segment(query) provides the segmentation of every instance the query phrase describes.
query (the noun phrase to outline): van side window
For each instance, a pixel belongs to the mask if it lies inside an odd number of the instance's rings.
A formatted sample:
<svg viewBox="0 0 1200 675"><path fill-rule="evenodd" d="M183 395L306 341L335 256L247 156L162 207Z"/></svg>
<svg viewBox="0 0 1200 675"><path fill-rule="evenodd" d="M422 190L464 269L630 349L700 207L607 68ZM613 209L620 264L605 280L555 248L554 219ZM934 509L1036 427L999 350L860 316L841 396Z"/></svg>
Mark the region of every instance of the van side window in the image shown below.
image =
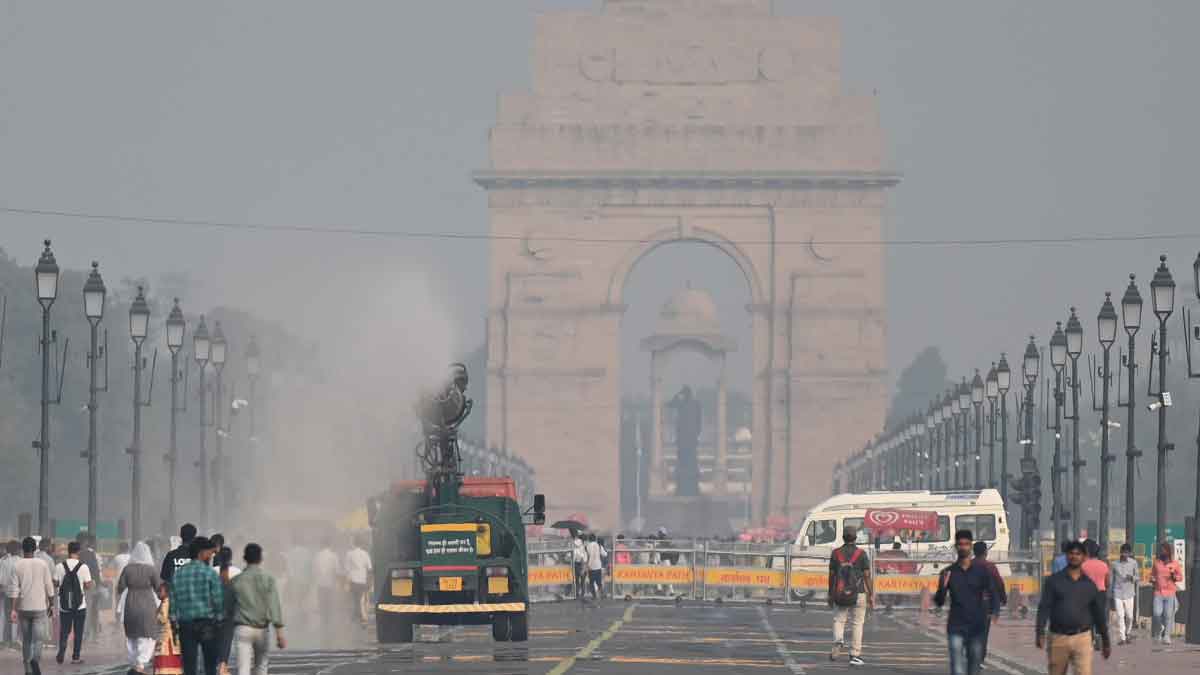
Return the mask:
<svg viewBox="0 0 1200 675"><path fill-rule="evenodd" d="M871 543L871 532L870 528L864 526L864 518L853 517L855 518L845 518L843 521L843 532L848 528L852 527L856 529L857 534L856 541L856 545L865 545Z"/></svg>
<svg viewBox="0 0 1200 675"><path fill-rule="evenodd" d="M996 517L992 514L980 514L976 515L964 515L956 517L956 529L969 529L973 534L976 541L994 541L996 538Z"/></svg>
<svg viewBox="0 0 1200 675"><path fill-rule="evenodd" d="M836 539L836 530L835 521L831 520L819 520L810 522L806 535L808 540L809 545L817 545L834 543Z"/></svg>

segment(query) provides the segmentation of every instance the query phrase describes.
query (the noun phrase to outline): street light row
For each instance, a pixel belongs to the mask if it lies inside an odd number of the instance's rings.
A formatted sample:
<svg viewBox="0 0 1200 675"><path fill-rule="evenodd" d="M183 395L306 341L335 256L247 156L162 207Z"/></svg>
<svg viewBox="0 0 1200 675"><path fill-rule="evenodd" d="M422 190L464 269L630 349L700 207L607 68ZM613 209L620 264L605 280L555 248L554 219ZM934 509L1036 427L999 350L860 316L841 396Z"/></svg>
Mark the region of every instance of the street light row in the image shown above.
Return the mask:
<svg viewBox="0 0 1200 675"><path fill-rule="evenodd" d="M57 334L50 330L50 309L59 294L60 269L47 239L35 269L35 282L38 301L42 308L42 385L40 438L32 444L40 451L38 530L42 536L51 536L48 510L49 494L49 407L61 400L61 378L58 398L51 399L49 353ZM193 355L200 372L200 458L196 465L201 471L201 520L208 523L209 477L206 448L207 427L217 427L216 502L221 503L220 486L227 482L222 440L226 433L221 426L222 404L215 405L215 422L207 419L205 414L206 392L204 385L205 369L211 363L216 372L216 401L223 401L222 376L228 353L228 344L218 320L211 337L202 314L192 337ZM95 534L97 525L98 468L97 431L98 392L107 391L107 366L103 387L99 383L99 362L102 357L107 361L107 331L104 346L99 343L99 328L105 313L107 290L100 273L98 263L94 262L83 288L84 314L90 325L90 347L87 358L89 370L89 423L88 448L84 455L88 462L88 530ZM142 443L141 408L150 406L150 397L142 394L143 372L146 365L141 350L149 332L151 313L142 286L129 309L129 334L134 346L133 439L127 451L132 459L130 536L134 541L142 537L141 512ZM177 297L166 320L166 342L171 355L171 413L170 450L164 457L169 467L169 505L168 522L177 523L177 414L187 409L179 404L178 384L183 378L179 360L186 333L186 321ZM260 355L256 342L252 336L246 352L246 367L251 386L250 399L254 398L254 385L260 370ZM253 413L251 409L251 439L254 435Z"/></svg>
<svg viewBox="0 0 1200 675"><path fill-rule="evenodd" d="M1026 548L1034 543L1033 534L1039 529L1042 476L1034 453L1033 414L1037 382L1042 373L1042 353L1032 335L1021 358L1024 398L1018 397L1018 417L1023 423L1019 443L1023 447L1019 476L1008 475L1007 399L1013 376L1004 353L983 378L977 369L969 384L966 378L930 403L927 414L914 414L884 432L860 452L834 467L834 491L897 490L910 489L955 490L998 488L1006 504L1022 506L1021 535ZM1073 306L1065 326L1059 321L1049 341L1050 364L1053 370L1053 415L1046 429L1054 433L1054 450L1050 471L1052 498L1051 514L1056 542L1080 530L1082 471L1088 462L1080 455L1079 360L1084 351L1085 331ZM1118 407L1127 408L1126 477L1126 541L1134 540L1136 459L1143 454L1135 445L1136 334L1141 330L1143 299L1131 274L1118 313L1108 292L1097 315L1097 337L1103 354L1098 366L1088 359L1101 383L1100 403L1097 407L1094 380L1092 409L1101 415L1101 473L1099 543L1107 551L1111 465L1118 458L1109 451L1108 429L1121 426L1111 420L1111 349L1116 342L1120 323L1128 336L1128 354L1121 357L1121 364L1128 372L1128 391L1124 402L1118 390ZM1148 386L1149 410L1158 413L1156 541L1166 541L1166 457L1175 445L1166 441L1166 411L1172 401L1166 388L1167 320L1175 311L1175 283L1163 255L1150 283L1152 308L1159 325L1151 337L1151 359L1158 358L1158 387ZM1072 422L1070 465L1064 462L1062 438L1064 420ZM1200 342L1200 326L1192 327L1186 309L1182 316L1188 338ZM1069 509L1066 503L1061 477L1070 472L1074 480ZM1192 265L1197 296L1200 300L1200 253ZM1192 371L1190 341L1186 341L1189 377L1197 378L1200 374ZM972 447L969 430L971 408L974 412L975 443ZM1063 417L1068 389L1071 396L1070 414ZM981 464L984 448L988 449L986 478ZM1200 484L1200 438L1198 434L1197 480ZM1000 456L1000 476L995 476L997 451ZM1200 495L1196 502L1196 518L1200 523ZM983 427L988 427L988 443L983 442ZM996 436L997 419L1000 427L999 451ZM982 411L985 398L989 403L986 416Z"/></svg>

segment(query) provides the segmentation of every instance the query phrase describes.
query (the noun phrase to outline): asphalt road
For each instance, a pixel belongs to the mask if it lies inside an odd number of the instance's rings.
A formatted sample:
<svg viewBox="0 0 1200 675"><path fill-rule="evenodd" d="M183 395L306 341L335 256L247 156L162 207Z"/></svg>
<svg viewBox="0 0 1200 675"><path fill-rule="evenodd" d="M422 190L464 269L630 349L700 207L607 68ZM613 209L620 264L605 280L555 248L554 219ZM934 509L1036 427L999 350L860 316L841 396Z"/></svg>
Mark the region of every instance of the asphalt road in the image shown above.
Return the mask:
<svg viewBox="0 0 1200 675"><path fill-rule="evenodd" d="M273 652L270 672L279 675L376 675L388 673L490 673L532 675L660 673L664 675L773 672L803 674L843 673L851 670L844 656L838 663L829 661L831 612L823 609L802 610L793 606L736 605L604 602L597 606L569 602L535 605L529 643L494 643L487 628L422 629L416 645L381 647L367 643L353 650L293 651ZM944 642L935 629L921 629L909 621L876 614L868 620L864 652L867 665L854 672L927 674L948 672ZM989 672L1029 675L1034 672L994 654L988 664Z"/></svg>

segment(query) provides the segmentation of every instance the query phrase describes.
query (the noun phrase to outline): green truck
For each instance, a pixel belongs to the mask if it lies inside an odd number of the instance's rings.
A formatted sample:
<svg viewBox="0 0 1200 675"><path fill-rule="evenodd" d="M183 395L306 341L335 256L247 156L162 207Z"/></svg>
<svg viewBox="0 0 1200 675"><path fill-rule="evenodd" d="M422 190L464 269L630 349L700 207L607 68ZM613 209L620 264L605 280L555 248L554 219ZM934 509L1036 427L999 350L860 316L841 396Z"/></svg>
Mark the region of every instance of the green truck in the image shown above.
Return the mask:
<svg viewBox="0 0 1200 675"><path fill-rule="evenodd" d="M526 641L529 633L529 591L525 523L544 523L545 499L537 494L531 507L522 511L513 479L505 477L463 477L456 437L457 428L470 412L471 401L465 397L467 378L465 368L455 363L448 386L433 395L424 396L417 409L424 428L424 442L417 452L425 466L426 480L397 482L387 494L368 500L368 515L373 530L372 557L375 572L377 641L381 644L412 642L415 625L491 625L495 641Z"/></svg>

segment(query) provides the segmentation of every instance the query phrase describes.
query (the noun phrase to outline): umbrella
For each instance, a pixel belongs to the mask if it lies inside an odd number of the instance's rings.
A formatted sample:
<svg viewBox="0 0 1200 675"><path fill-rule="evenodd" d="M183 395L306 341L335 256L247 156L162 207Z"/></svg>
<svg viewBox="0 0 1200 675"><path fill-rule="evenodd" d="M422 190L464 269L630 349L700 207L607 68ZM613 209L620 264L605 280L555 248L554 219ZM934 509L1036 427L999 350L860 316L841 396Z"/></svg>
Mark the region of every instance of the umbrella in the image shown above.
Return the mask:
<svg viewBox="0 0 1200 675"><path fill-rule="evenodd" d="M587 526L577 520L563 520L557 521L551 525L551 529L578 531L586 530Z"/></svg>

